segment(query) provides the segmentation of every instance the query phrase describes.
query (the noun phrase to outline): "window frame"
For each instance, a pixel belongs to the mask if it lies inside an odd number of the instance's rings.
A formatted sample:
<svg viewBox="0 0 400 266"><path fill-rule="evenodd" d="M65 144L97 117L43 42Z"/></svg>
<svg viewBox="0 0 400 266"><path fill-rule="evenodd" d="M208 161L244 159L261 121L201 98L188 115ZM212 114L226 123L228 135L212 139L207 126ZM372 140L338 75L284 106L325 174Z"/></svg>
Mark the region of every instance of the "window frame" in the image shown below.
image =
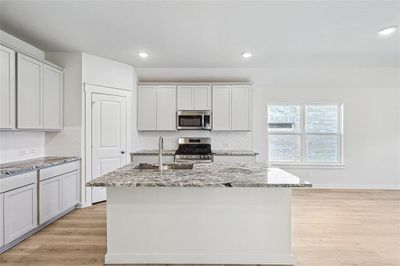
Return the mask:
<svg viewBox="0 0 400 266"><path fill-rule="evenodd" d="M267 105L267 121L266 125L267 137L267 145L268 163L279 166L289 166L294 168L299 167L299 168L304 167L329 168L344 167L344 152L343 116L344 110L343 103L319 102L269 102ZM306 133L306 106L337 106L337 133L317 132ZM269 131L268 121L269 122L268 106L277 105L300 106L300 128L298 132ZM306 135L321 136L337 136L337 162L306 162ZM269 161L269 139L270 135L295 135L300 137L300 161Z"/></svg>

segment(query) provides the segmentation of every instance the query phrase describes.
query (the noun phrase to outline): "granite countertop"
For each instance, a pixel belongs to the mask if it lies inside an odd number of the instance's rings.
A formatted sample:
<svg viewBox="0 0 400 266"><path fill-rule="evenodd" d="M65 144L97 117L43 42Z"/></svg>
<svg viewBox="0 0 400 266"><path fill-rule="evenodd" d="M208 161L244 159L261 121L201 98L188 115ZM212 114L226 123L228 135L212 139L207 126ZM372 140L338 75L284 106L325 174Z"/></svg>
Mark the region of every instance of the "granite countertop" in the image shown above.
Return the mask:
<svg viewBox="0 0 400 266"><path fill-rule="evenodd" d="M195 164L192 170L165 170L162 174L156 170L151 170L135 169L136 164L131 163L114 171L100 177L88 183L87 186L102 187L312 187L310 183L278 168L269 166L265 163L205 163Z"/></svg>
<svg viewBox="0 0 400 266"><path fill-rule="evenodd" d="M42 157L28 160L11 162L8 163L0 164L0 178L3 178L27 172L36 171L36 170L45 168L58 165L80 160L80 157Z"/></svg>
<svg viewBox="0 0 400 266"><path fill-rule="evenodd" d="M158 155L159 153L159 151L157 150L139 150L137 151L129 153L132 155ZM177 150L163 150L163 155L175 155L175 151Z"/></svg>
<svg viewBox="0 0 400 266"><path fill-rule="evenodd" d="M258 153L250 150L212 150L213 154L219 156L254 156L258 155Z"/></svg>
<svg viewBox="0 0 400 266"><path fill-rule="evenodd" d="M254 156L259 154L255 152L248 150L212 150L212 153L217 156ZM158 155L158 150L139 150L137 151L129 153L132 155ZM174 155L176 150L164 150L162 155Z"/></svg>

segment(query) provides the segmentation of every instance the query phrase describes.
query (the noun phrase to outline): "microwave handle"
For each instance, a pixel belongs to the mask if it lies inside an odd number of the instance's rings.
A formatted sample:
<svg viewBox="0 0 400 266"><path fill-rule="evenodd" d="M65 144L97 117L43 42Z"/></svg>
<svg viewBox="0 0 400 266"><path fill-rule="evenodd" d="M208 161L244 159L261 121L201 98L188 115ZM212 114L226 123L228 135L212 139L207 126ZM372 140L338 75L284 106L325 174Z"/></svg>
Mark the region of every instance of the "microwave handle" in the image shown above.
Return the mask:
<svg viewBox="0 0 400 266"><path fill-rule="evenodd" d="M204 114L202 116L202 128L205 129L205 125Z"/></svg>

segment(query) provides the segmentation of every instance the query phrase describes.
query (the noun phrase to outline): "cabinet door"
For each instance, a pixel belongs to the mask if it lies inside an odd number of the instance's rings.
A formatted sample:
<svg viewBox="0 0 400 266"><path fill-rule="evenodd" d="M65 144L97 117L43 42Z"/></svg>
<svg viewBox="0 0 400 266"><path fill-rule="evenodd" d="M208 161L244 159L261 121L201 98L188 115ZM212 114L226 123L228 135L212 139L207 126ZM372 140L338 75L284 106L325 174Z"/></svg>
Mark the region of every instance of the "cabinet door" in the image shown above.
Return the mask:
<svg viewBox="0 0 400 266"><path fill-rule="evenodd" d="M176 101L175 103L176 95L176 86L158 86L157 89L157 130L176 130Z"/></svg>
<svg viewBox="0 0 400 266"><path fill-rule="evenodd" d="M2 193L0 193L0 247L4 245L4 229L3 231L4 225L4 194Z"/></svg>
<svg viewBox="0 0 400 266"><path fill-rule="evenodd" d="M4 193L4 232L5 244L7 244L28 232L33 229L37 227L37 192L36 183L13 190Z"/></svg>
<svg viewBox="0 0 400 266"><path fill-rule="evenodd" d="M194 87L192 86L178 86L177 93L177 97L178 101L177 108L179 110L194 110Z"/></svg>
<svg viewBox="0 0 400 266"><path fill-rule="evenodd" d="M10 129L15 128L16 108L16 98L15 75L15 52L10 49L0 45L0 129Z"/></svg>
<svg viewBox="0 0 400 266"><path fill-rule="evenodd" d="M44 129L49 129L53 130L62 128L62 112L63 78L62 72L48 65L44 65L43 72L43 125Z"/></svg>
<svg viewBox="0 0 400 266"><path fill-rule="evenodd" d="M49 179L39 182L39 223L42 224L61 213L62 212L61 197L61 181L60 177L54 177Z"/></svg>
<svg viewBox="0 0 400 266"><path fill-rule="evenodd" d="M213 86L213 111L212 115L213 119L213 130L231 130L231 86Z"/></svg>
<svg viewBox="0 0 400 266"><path fill-rule="evenodd" d="M79 173L78 171L74 171L60 176L61 180L62 194L62 211L64 211L70 208L75 206L79 201Z"/></svg>
<svg viewBox="0 0 400 266"><path fill-rule="evenodd" d="M211 86L196 86L194 89L194 95L195 93L194 102L194 109L197 110L210 110L211 108Z"/></svg>
<svg viewBox="0 0 400 266"><path fill-rule="evenodd" d="M23 129L38 129L42 128L42 118L41 116L42 112L41 107L42 99L41 95L42 81L43 64L36 60L21 54L18 54L17 73L17 82L18 86L17 91L18 112L17 127Z"/></svg>
<svg viewBox="0 0 400 266"><path fill-rule="evenodd" d="M231 110L232 122L231 126L232 130L250 130L250 103L251 99L250 95L251 91L250 90L250 86L242 86L236 85L238 86L232 86L231 93L231 97L232 105Z"/></svg>
<svg viewBox="0 0 400 266"><path fill-rule="evenodd" d="M156 102L156 90L157 90L156 86L139 86L138 89L138 99L137 120L138 130L157 130L156 124L157 114L156 116L157 111Z"/></svg>

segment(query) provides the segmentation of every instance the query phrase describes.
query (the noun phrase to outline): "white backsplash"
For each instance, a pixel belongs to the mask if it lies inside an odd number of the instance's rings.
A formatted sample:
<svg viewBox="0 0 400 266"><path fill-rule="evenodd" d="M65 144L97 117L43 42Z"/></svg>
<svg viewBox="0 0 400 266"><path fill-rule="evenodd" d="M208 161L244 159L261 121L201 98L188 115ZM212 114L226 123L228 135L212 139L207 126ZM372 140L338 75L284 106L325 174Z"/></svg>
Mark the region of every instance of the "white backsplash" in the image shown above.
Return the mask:
<svg viewBox="0 0 400 266"><path fill-rule="evenodd" d="M0 163L5 163L13 161L25 160L45 156L45 132L37 132L15 131L0 131Z"/></svg>
<svg viewBox="0 0 400 266"><path fill-rule="evenodd" d="M251 132L239 131L241 132L235 132L201 131L197 131L181 130L183 131L171 132L138 132L138 140L133 140L133 144L134 150L147 149L158 149L158 142L159 136L163 136L164 140L164 149L176 149L178 145L178 137L210 137L212 141L212 149L217 150L251 150L252 144L252 137Z"/></svg>

